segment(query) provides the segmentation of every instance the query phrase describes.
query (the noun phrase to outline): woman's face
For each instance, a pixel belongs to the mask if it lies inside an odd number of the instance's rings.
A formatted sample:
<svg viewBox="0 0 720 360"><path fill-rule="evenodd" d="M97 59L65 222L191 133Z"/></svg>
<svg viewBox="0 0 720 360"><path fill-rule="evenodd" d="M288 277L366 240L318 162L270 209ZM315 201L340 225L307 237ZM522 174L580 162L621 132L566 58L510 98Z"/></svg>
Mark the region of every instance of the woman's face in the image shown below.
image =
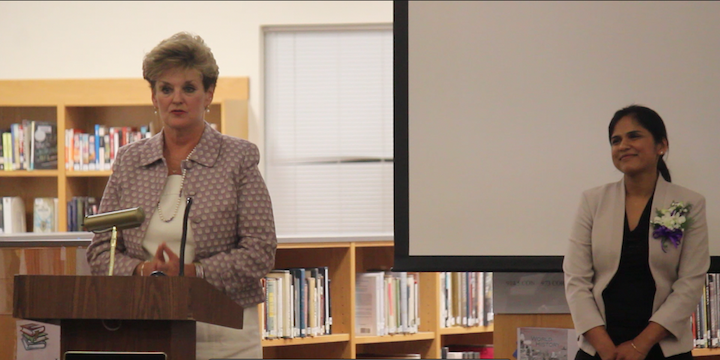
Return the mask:
<svg viewBox="0 0 720 360"><path fill-rule="evenodd" d="M152 92L152 101L164 125L174 129L191 128L203 124L205 109L212 103L214 89L203 90L202 75L198 70L177 68L168 70L159 76Z"/></svg>
<svg viewBox="0 0 720 360"><path fill-rule="evenodd" d="M656 143L652 134L631 117L627 116L617 122L610 140L611 146L612 159L616 168L627 175L633 175L645 172L657 172L657 167L658 157L663 155L667 148L667 141Z"/></svg>

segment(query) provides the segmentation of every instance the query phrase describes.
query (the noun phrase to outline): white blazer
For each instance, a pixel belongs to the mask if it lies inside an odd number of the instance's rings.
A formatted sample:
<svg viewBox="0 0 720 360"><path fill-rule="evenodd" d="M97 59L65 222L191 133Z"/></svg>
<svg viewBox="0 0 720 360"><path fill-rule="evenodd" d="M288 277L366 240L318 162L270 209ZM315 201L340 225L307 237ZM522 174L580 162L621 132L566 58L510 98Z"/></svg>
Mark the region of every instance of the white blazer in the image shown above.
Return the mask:
<svg viewBox="0 0 720 360"><path fill-rule="evenodd" d="M702 195L680 186L667 182L658 176L652 207L651 219L655 217L656 210L668 208L673 201L681 201L692 205L689 215L693 222L684 235L677 249L671 243L663 253L659 239L652 238L653 226L649 229L649 266L656 285L651 321L661 325L672 334L659 342L664 355L668 357L692 350L693 342L691 327L691 316L700 300L707 270L710 264L705 206L705 199ZM583 193L563 264L566 296L577 333L582 334L597 326L606 325L605 309L602 293L618 270L622 247L625 213L625 189L624 180L588 190ZM579 347L590 355L594 355L596 351L583 335L578 335Z"/></svg>

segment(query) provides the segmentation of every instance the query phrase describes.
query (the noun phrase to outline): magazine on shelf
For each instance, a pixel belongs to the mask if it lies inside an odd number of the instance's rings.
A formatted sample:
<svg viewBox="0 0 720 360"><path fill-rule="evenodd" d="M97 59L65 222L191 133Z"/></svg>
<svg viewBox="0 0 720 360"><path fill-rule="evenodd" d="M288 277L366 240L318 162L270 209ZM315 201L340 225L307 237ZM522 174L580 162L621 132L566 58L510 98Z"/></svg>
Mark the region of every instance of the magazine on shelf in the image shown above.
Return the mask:
<svg viewBox="0 0 720 360"><path fill-rule="evenodd" d="M578 345L576 339L576 333L574 329L551 328L529 327L519 327L517 330L517 360L563 360L574 359L578 349Z"/></svg>

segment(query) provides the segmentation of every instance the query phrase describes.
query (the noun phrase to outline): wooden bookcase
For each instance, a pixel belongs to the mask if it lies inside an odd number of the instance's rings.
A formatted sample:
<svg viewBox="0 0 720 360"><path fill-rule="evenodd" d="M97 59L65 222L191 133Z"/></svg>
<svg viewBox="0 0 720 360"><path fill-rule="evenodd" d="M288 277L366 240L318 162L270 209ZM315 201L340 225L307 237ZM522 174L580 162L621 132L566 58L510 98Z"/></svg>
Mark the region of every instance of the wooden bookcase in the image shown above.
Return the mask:
<svg viewBox="0 0 720 360"><path fill-rule="evenodd" d="M492 344L493 327L447 328L440 328L440 273L421 273L419 282L420 290L419 312L421 321L419 330L417 334L377 336L362 336L355 334L355 279L357 273L379 269L391 269L393 262L393 241L388 241L371 242L305 243L298 244L280 243L277 252L275 268L328 266L330 274L333 326L331 335L305 338L263 340L264 358L356 358L357 354L366 353L396 354L419 353L422 358L440 358L442 346L450 344Z"/></svg>
<svg viewBox="0 0 720 360"><path fill-rule="evenodd" d="M0 129L7 130L12 123L20 123L23 119L49 121L57 124L58 170L0 171L0 196L19 196L24 198L28 231L32 229L33 199L37 197L58 197L58 205L59 232L67 231L66 202L74 196L90 196L101 197L111 171L70 171L65 169L65 128L79 128L90 134L94 134L94 125L141 127L152 124L159 129L159 124L152 105L150 87L144 79L91 79L85 80L0 80ZM243 77L219 79L209 113L205 116L208 122L216 124L222 133L247 139L247 118L248 79Z"/></svg>
<svg viewBox="0 0 720 360"><path fill-rule="evenodd" d="M354 329L355 297L355 276L356 272L392 266L393 246L392 241L365 242L278 244L276 268L295 267L328 266L330 271L333 324L331 335L301 338L263 340L264 358L355 358L358 353L381 353L385 354L420 353L423 358L440 358L442 345L451 344L492 344L492 327L452 328L440 328L439 317L440 282L438 273L422 273L420 281L421 290L420 307L421 325L419 333L406 335L368 336L356 336ZM12 316L12 280L15 274L76 275L76 260L82 260L82 254L78 255L78 247L36 247L32 246L12 247L0 242L0 303L0 359L13 359L16 341L15 320Z"/></svg>

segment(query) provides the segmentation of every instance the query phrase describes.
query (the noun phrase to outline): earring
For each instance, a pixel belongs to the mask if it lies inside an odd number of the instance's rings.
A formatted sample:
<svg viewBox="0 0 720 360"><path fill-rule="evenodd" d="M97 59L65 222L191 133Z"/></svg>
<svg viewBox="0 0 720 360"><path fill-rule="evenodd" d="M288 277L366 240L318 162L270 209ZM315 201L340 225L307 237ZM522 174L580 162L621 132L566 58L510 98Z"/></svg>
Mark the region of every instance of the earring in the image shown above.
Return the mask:
<svg viewBox="0 0 720 360"><path fill-rule="evenodd" d="M209 107L206 108L206 113L209 113L210 111Z"/></svg>
<svg viewBox="0 0 720 360"><path fill-rule="evenodd" d="M154 114L157 115L158 114L157 109L156 107L154 110Z"/></svg>

